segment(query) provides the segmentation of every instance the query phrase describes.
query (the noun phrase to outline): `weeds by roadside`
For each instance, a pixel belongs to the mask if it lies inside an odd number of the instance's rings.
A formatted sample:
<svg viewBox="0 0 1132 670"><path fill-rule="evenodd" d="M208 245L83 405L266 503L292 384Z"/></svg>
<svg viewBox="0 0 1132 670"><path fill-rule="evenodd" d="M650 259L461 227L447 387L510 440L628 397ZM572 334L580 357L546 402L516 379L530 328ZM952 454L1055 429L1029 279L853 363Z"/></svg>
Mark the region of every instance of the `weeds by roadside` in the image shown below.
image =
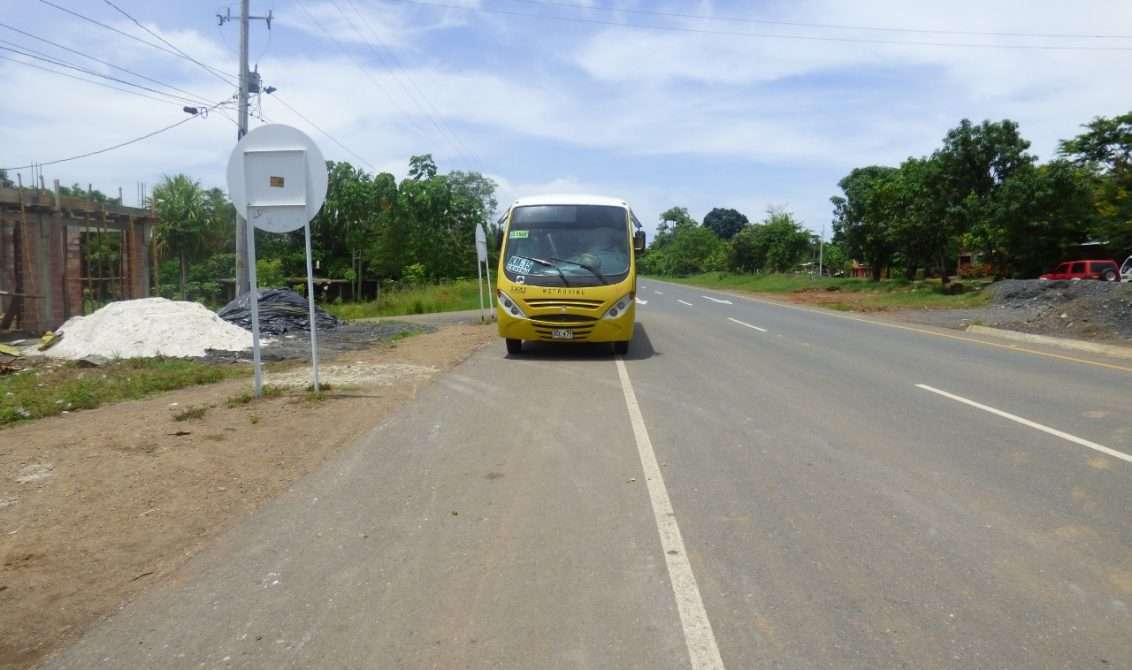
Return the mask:
<svg viewBox="0 0 1132 670"><path fill-rule="evenodd" d="M232 408L243 405L246 405L257 399L253 390L247 390L238 395L228 399L226 403L227 408ZM287 391L286 387L271 385L264 385L262 388L262 397L265 398L279 397L285 395Z"/></svg>
<svg viewBox="0 0 1132 670"><path fill-rule="evenodd" d="M51 416L82 409L91 409L107 403L143 398L153 394L195 385L208 384L248 374L247 367L215 364L185 359L143 358L122 360L97 368L86 368L74 363L37 367L0 377L0 426L27 420Z"/></svg>
<svg viewBox="0 0 1132 670"><path fill-rule="evenodd" d="M199 407L191 407L179 412L173 416L174 421L180 422L190 420L202 419L209 407L203 406Z"/></svg>
<svg viewBox="0 0 1132 670"><path fill-rule="evenodd" d="M326 311L339 318L350 320L355 319L476 309L479 305L478 282L470 280L462 280L440 285L428 285L396 290L384 293L379 302L350 303L321 305Z"/></svg>
<svg viewBox="0 0 1132 670"><path fill-rule="evenodd" d="M762 275L715 272L683 277L669 277L657 278L666 281L709 288L786 295L793 301L818 305L841 311L882 311L906 309L956 309L982 306L989 302L989 296L981 289L983 284L962 283L968 290L958 293L945 292L940 280L919 280L889 279L878 282L853 278L815 278L803 275Z"/></svg>

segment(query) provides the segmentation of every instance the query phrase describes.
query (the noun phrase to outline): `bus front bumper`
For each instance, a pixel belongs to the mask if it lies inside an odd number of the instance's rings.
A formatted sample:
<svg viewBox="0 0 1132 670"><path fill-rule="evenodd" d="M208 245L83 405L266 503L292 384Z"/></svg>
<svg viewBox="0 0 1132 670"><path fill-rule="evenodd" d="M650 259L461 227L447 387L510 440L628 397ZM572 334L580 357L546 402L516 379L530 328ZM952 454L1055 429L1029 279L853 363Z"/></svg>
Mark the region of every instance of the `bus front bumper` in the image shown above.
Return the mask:
<svg viewBox="0 0 1132 670"><path fill-rule="evenodd" d="M540 320L538 315L532 315L528 318L514 317L497 304L496 309L499 336L504 338L534 341L563 342L606 342L627 341L632 338L635 318L635 305L631 304L622 314L615 318L600 318L592 321L567 323Z"/></svg>

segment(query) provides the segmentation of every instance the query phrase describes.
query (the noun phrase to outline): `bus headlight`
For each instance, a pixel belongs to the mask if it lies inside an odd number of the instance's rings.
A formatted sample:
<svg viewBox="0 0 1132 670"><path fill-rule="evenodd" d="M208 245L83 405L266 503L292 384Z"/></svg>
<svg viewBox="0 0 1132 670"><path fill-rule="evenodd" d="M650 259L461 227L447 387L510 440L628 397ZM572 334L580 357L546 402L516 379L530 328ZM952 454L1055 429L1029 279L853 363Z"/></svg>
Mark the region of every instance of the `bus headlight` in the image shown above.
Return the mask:
<svg viewBox="0 0 1132 670"><path fill-rule="evenodd" d="M635 296L631 293L621 297L615 302L613 306L608 309L602 318L609 319L614 319L620 317L632 304Z"/></svg>
<svg viewBox="0 0 1132 670"><path fill-rule="evenodd" d="M497 289L497 296L500 307L511 316L515 318L526 319L528 318L515 300L501 290Z"/></svg>

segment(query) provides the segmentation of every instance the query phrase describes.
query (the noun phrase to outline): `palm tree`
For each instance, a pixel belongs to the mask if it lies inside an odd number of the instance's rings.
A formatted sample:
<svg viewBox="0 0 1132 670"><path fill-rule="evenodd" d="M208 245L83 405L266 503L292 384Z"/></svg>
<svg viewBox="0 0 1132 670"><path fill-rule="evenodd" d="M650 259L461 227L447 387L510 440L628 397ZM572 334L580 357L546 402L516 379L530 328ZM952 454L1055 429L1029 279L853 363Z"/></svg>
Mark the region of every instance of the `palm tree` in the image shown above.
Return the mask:
<svg viewBox="0 0 1132 670"><path fill-rule="evenodd" d="M178 257L180 266L180 290L182 299L186 299L186 290L189 262L197 259L207 251L211 224L205 194L198 182L183 174L171 177L165 176L160 184L154 188L152 198L158 221L155 231L157 242L164 250Z"/></svg>

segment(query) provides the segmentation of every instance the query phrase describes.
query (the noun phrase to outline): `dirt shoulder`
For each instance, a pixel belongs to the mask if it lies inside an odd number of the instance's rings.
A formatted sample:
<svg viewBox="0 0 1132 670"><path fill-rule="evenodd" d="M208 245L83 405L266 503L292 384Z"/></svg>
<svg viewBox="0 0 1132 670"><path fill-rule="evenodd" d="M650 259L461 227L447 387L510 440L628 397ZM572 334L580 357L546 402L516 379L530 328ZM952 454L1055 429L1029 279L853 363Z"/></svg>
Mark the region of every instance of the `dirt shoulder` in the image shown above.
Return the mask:
<svg viewBox="0 0 1132 670"><path fill-rule="evenodd" d="M323 367L322 377L333 389L316 400L300 391L248 402L232 401L247 393L250 382L243 379L170 392L158 396L45 419L0 430L0 668L27 668L49 651L77 637L90 624L123 605L145 589L174 578L177 568L212 540L342 448L348 446L417 393L436 374L460 363L476 348L495 339L495 329L478 326L455 326L370 349L348 352ZM267 375L267 383L305 387L307 367ZM184 418L187 409L199 410L198 418Z"/></svg>

